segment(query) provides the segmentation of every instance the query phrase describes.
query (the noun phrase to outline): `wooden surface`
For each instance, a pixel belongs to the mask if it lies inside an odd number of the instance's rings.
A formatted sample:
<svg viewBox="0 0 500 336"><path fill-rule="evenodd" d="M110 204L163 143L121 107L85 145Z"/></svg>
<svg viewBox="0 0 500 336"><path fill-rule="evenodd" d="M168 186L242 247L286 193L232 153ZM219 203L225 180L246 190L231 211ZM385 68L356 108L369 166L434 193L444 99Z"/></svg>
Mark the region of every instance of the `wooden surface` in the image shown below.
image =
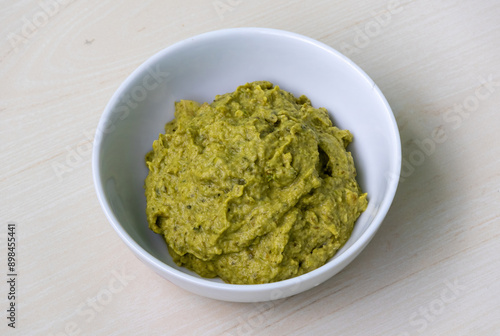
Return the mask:
<svg viewBox="0 0 500 336"><path fill-rule="evenodd" d="M326 335L500 335L500 112L500 4L497 0L403 1L384 0L332 1L160 0L152 1L11 1L0 2L0 104L1 182L0 273L7 278L7 224L17 224L16 330L7 327L8 287L5 279L0 285L0 335ZM366 71L383 91L395 113L401 132L404 162L401 182L393 205L377 236L354 262L329 281L303 294L269 303L241 304L214 301L183 291L155 274L135 258L109 225L96 199L91 172L91 138L107 101L120 84L146 58L177 41L211 30L241 26L257 26L283 29L310 36L343 52Z"/></svg>

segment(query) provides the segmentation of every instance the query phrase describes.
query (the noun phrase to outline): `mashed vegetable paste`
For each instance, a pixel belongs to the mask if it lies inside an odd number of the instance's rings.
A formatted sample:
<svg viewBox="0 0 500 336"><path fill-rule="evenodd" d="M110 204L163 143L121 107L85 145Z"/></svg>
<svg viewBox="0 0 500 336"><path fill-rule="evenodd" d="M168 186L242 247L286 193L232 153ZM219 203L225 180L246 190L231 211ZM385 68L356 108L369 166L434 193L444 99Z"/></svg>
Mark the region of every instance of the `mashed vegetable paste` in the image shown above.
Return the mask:
<svg viewBox="0 0 500 336"><path fill-rule="evenodd" d="M268 82L262 81L239 86L235 92L217 96L211 104L182 100L175 104L175 119L165 125L165 131L153 144L153 150L145 156L149 172L145 182L147 205L146 214L151 229L164 237L173 260L204 277L219 277L229 284L253 284L273 282L301 275L324 265L349 238L356 220L367 207L367 195L360 190L352 157L345 147L352 141L351 132L334 127L325 108L314 109L306 96L297 97Z"/></svg>

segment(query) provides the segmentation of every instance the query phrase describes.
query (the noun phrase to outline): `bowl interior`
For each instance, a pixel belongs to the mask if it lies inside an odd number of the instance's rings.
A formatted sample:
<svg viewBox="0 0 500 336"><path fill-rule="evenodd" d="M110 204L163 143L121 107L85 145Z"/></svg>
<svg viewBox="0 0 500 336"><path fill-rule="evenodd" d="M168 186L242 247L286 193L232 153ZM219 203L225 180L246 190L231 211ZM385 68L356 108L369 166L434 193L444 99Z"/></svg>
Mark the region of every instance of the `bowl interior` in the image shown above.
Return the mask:
<svg viewBox="0 0 500 336"><path fill-rule="evenodd" d="M201 35L174 45L155 55L135 71L122 85L106 107L96 135L94 159L94 170L96 185L101 202L106 205L105 211L115 228L120 225L127 236L133 240L153 257L174 268L197 277L194 273L174 264L167 251L163 238L149 230L145 214L146 201L143 188L144 180L148 172L144 162L144 156L151 148L153 142L163 130L165 123L173 119L174 102L184 98L203 102L211 102L216 95L234 91L238 85L257 80L267 80L298 96L304 94L310 98L314 107L326 107L338 128L351 130L355 140L348 148L353 154L358 173L358 180L363 190L368 193L369 207L358 220L350 239L329 263L334 262L362 237L368 241L373 235L390 205L397 185L401 159L399 137L393 115L385 99L376 86L362 71L343 56L318 42L290 33L265 29L234 29ZM206 281L221 282L217 278Z"/></svg>

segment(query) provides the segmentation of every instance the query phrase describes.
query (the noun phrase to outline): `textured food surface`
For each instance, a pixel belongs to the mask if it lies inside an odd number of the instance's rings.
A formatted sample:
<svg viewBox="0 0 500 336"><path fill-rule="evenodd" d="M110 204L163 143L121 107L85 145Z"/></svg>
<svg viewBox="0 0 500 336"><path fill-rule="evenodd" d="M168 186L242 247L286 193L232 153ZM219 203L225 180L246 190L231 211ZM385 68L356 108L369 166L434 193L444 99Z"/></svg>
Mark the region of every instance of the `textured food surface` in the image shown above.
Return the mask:
<svg viewBox="0 0 500 336"><path fill-rule="evenodd" d="M171 255L177 264L189 268L204 277L220 277L227 283L244 284L267 283L295 277L324 265L349 238L356 220L367 207L367 195L360 190L352 157L345 147L352 141L351 132L334 127L325 108L313 108L307 96L297 98L269 82L261 81L239 86L235 92L217 96L211 104L182 100L175 104L175 119L165 125L165 131L153 144L153 150L145 156L149 172L145 182L147 205L146 213L150 228L164 237Z"/></svg>

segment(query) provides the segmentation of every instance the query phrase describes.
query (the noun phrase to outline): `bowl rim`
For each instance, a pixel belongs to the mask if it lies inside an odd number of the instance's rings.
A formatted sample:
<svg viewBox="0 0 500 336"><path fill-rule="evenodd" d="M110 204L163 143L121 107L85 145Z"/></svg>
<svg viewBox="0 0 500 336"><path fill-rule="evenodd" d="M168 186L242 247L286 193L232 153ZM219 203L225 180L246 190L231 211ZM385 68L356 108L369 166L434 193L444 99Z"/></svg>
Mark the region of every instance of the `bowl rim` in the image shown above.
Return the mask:
<svg viewBox="0 0 500 336"><path fill-rule="evenodd" d="M226 290L237 293L249 293L265 291L278 291L324 274L329 278L337 265L350 262L370 241L376 233L390 208L398 187L402 159L400 133L393 112L382 92L369 76L357 65L347 57L328 45L309 37L288 31L270 28L248 27L232 28L210 31L177 42L159 51L147 59L126 78L116 90L107 104L102 114L98 124L94 140L92 158L92 171L95 188L99 202L108 220L115 231L124 242L142 261L147 263L158 271L166 272L178 280L208 289L219 290ZM295 39L323 50L338 58L357 71L359 75L370 83L377 96L381 99L392 126L392 132L391 137L394 141L393 153L391 155L395 171L391 173L393 178L388 179L388 188L375 216L361 235L354 243L341 254L317 269L296 277L271 283L246 285L222 283L191 275L183 272L172 267L153 256L137 243L124 229L114 214L106 199L99 168L101 164L100 153L102 149L102 142L105 137L100 134L100 130L105 129L105 124L109 120L113 110L119 100L122 93L136 78L160 59L166 56L173 51L199 42L206 39L224 38L236 34L271 35L278 35L283 38Z"/></svg>

